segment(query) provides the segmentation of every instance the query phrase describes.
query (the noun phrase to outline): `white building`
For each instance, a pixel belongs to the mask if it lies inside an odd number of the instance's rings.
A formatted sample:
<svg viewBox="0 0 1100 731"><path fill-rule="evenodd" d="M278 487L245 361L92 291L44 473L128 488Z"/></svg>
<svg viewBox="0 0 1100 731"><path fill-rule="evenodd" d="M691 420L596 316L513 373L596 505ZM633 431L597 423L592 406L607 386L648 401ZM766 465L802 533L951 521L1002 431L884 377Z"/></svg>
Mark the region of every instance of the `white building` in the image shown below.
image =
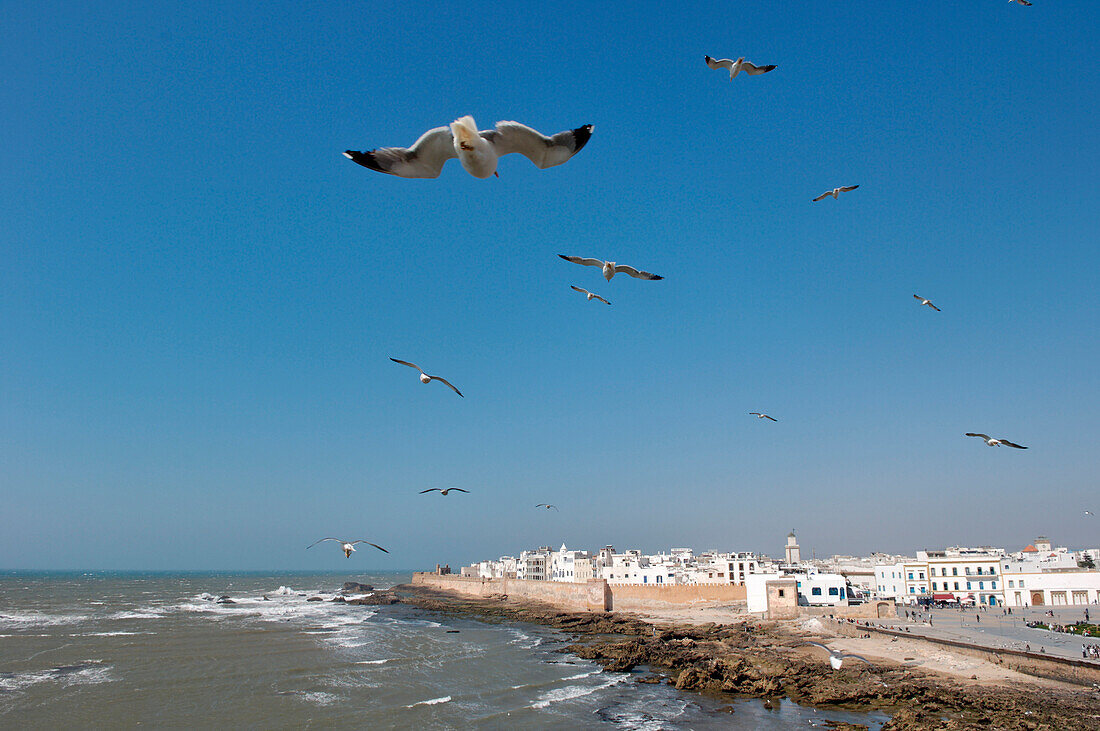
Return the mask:
<svg viewBox="0 0 1100 731"><path fill-rule="evenodd" d="M805 606L845 606L849 605L847 581L844 577L838 574L825 574L814 572L810 572L802 574L787 574L783 577L796 579L798 595L798 604Z"/></svg>
<svg viewBox="0 0 1100 731"><path fill-rule="evenodd" d="M569 550L563 542L561 549L550 553L548 568L548 579L552 581L565 582L577 582L575 563L589 561L593 558L587 551L575 550ZM581 574L587 577L583 580L591 577L591 571L586 571L582 569Z"/></svg>
<svg viewBox="0 0 1100 731"><path fill-rule="evenodd" d="M517 563L517 578L527 580L548 580L549 562L551 551L550 547L541 547L531 551L523 550Z"/></svg>

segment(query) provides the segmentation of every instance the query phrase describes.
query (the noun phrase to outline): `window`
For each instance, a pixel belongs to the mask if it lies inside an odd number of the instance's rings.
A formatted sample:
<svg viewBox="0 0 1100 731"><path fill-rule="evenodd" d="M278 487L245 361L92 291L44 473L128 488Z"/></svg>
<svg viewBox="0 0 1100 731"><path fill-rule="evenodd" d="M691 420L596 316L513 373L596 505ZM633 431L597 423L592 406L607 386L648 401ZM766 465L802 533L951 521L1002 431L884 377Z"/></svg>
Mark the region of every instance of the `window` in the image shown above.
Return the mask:
<svg viewBox="0 0 1100 731"><path fill-rule="evenodd" d="M828 592L829 596L839 596L839 592L837 587L829 587Z"/></svg>
<svg viewBox="0 0 1100 731"><path fill-rule="evenodd" d="M1009 580L1008 583L1008 587L1010 588L1014 588L1014 582L1013 580Z"/></svg>
<svg viewBox="0 0 1100 731"><path fill-rule="evenodd" d="M810 593L814 596L820 596L822 592L820 587L813 587Z"/></svg>
<svg viewBox="0 0 1100 731"><path fill-rule="evenodd" d="M914 576L913 572L909 572L908 574L908 578L909 580L913 580Z"/></svg>
<svg viewBox="0 0 1100 731"><path fill-rule="evenodd" d="M980 581L979 584L979 590L984 590L984 581Z"/></svg>
<svg viewBox="0 0 1100 731"><path fill-rule="evenodd" d="M909 593L913 594L915 591L914 587L909 587Z"/></svg>
<svg viewBox="0 0 1100 731"><path fill-rule="evenodd" d="M954 582L954 588L955 590L959 590L959 582Z"/></svg>
<svg viewBox="0 0 1100 731"><path fill-rule="evenodd" d="M992 590L996 590L997 588L997 583L998 582L995 581L991 582L991 588Z"/></svg>
<svg viewBox="0 0 1100 731"><path fill-rule="evenodd" d="M1024 588L1025 584L1023 579L1020 579L1018 583L1018 585L1020 588Z"/></svg>
<svg viewBox="0 0 1100 731"><path fill-rule="evenodd" d="M936 582L932 582L932 590L935 591L936 591L938 587Z"/></svg>
<svg viewBox="0 0 1100 731"><path fill-rule="evenodd" d="M958 571L957 567L952 567L952 574L953 576L957 576L958 575Z"/></svg>
<svg viewBox="0 0 1100 731"><path fill-rule="evenodd" d="M966 582L966 589L969 590L971 589L971 584L968 580L968 582Z"/></svg>
<svg viewBox="0 0 1100 731"><path fill-rule="evenodd" d="M926 587L922 586L920 588L920 593L923 594L925 593L925 588Z"/></svg>
<svg viewBox="0 0 1100 731"><path fill-rule="evenodd" d="M990 568L989 566L989 573L992 574L996 573L995 569L996 568L991 566Z"/></svg>
<svg viewBox="0 0 1100 731"><path fill-rule="evenodd" d="M924 580L925 578L925 573L923 572L919 572L919 578L920 580Z"/></svg>
<svg viewBox="0 0 1100 731"><path fill-rule="evenodd" d="M969 567L965 567L965 573L966 575L970 575L971 573L971 568Z"/></svg>
<svg viewBox="0 0 1100 731"><path fill-rule="evenodd" d="M977 567L977 573L978 575L982 575L982 569L981 567Z"/></svg>
<svg viewBox="0 0 1100 731"><path fill-rule="evenodd" d="M778 596L781 598L785 596L785 590L783 589L778 589Z"/></svg>

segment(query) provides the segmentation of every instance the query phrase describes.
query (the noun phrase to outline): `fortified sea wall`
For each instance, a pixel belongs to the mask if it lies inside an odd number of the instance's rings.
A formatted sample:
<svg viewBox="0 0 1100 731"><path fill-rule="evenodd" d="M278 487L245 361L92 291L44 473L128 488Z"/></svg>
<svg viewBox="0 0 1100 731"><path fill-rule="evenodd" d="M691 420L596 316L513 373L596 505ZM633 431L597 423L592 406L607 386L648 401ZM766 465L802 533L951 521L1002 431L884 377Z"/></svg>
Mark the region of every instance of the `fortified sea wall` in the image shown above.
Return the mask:
<svg viewBox="0 0 1100 731"><path fill-rule="evenodd" d="M522 598L540 601L566 609L581 611L643 611L701 605L728 605L746 602L746 591L743 585L701 585L673 586L609 585L604 579L593 579L583 583L520 580L516 579L486 579L419 572L413 575L412 583L471 596L486 597L506 595L510 598Z"/></svg>

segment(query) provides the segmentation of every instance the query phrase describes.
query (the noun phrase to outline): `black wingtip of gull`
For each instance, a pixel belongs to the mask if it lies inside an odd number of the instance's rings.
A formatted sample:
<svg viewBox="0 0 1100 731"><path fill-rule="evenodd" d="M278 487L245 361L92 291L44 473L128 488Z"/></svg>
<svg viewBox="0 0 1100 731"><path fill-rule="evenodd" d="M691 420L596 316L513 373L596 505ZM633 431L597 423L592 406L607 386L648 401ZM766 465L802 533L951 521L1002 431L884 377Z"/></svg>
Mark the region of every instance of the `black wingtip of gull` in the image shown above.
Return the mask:
<svg viewBox="0 0 1100 731"><path fill-rule="evenodd" d="M594 128L592 124L588 124L573 130L572 131L575 141L575 147L573 154L577 153L586 145L590 138Z"/></svg>
<svg viewBox="0 0 1100 731"><path fill-rule="evenodd" d="M379 165L375 158L373 151L364 152L347 150L343 153L345 157L360 165L372 170L385 173L388 172Z"/></svg>

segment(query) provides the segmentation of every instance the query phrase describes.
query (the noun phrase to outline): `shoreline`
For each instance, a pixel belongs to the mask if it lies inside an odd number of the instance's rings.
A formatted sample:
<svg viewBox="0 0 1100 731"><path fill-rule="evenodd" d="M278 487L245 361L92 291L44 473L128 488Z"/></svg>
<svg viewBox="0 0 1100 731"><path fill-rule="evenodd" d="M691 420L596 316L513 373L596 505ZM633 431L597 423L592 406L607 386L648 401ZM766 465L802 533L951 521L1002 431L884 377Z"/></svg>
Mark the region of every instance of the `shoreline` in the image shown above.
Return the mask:
<svg viewBox="0 0 1100 731"><path fill-rule="evenodd" d="M969 728L1030 729L1086 727L1090 718L1100 719L1100 698L1088 688L1026 675L971 658L960 664L945 649L921 653L917 638L897 643L839 636L819 621L765 621L743 615L722 622L690 623L681 618L572 611L530 600L471 597L423 586L399 585L390 589L401 602L425 610L492 622L523 622L552 627L573 635L571 642L561 650L598 663L608 672L628 672L639 666L652 670L642 682L665 682L679 689L730 698L789 699L804 706L851 711L881 711L892 716L883 729ZM833 672L822 649L799 646L807 640L824 641L836 649L868 656L870 667L855 660Z"/></svg>

